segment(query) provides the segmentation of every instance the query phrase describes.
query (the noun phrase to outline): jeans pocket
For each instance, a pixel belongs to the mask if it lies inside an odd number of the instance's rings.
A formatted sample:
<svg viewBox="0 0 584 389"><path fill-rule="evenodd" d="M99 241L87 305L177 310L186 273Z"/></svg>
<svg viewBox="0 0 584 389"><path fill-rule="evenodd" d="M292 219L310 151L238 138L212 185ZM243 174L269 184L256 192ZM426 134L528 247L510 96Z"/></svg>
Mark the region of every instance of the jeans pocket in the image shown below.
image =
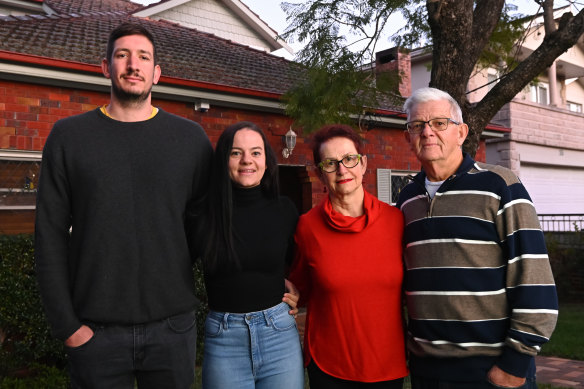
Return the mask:
<svg viewBox="0 0 584 389"><path fill-rule="evenodd" d="M196 311L191 311L189 312L169 317L166 321L170 329L174 332L180 334L185 333L192 329L196 324Z"/></svg>
<svg viewBox="0 0 584 389"><path fill-rule="evenodd" d="M205 336L210 337L216 337L221 335L223 331L223 328L222 321L217 319L210 314L206 317L205 324Z"/></svg>
<svg viewBox="0 0 584 389"><path fill-rule="evenodd" d="M293 316L288 313L288 310L279 310L278 312L274 312L269 318L271 324L273 328L277 331L284 331L289 330L296 327L296 322Z"/></svg>

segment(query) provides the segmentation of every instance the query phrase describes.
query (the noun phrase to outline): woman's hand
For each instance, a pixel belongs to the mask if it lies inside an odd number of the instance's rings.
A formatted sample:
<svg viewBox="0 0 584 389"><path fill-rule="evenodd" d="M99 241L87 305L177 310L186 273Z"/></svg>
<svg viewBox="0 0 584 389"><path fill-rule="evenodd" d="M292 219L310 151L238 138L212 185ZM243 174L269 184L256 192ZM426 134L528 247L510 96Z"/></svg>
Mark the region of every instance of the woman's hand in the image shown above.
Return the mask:
<svg viewBox="0 0 584 389"><path fill-rule="evenodd" d="M299 299L300 295L298 290L293 283L286 279L285 280L285 288L287 292L285 293L282 301L288 304L292 308L289 312L290 315L297 316L298 310L297 306Z"/></svg>

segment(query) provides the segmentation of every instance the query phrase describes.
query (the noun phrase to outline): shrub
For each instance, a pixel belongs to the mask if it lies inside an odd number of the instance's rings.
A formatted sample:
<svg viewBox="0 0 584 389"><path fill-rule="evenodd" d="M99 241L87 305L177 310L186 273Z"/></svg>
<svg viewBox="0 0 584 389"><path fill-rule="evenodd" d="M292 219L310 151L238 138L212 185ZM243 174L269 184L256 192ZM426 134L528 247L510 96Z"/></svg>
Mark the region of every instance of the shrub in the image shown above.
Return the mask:
<svg viewBox="0 0 584 389"><path fill-rule="evenodd" d="M560 302L581 301L584 294L584 232L577 230L574 232L567 232L559 233L549 232L545 234L547 247L551 265L558 293Z"/></svg>
<svg viewBox="0 0 584 389"><path fill-rule="evenodd" d="M51 336L48 324L43 313L34 272L34 246L32 236L28 235L0 236L0 376L14 375L23 369L27 369L35 362L56 366L64 366L65 361L62 343Z"/></svg>
<svg viewBox="0 0 584 389"><path fill-rule="evenodd" d="M51 366L32 364L29 369L29 373L26 378L8 377L0 380L0 389L22 389L39 388L62 389L67 389L69 386L69 379L67 373L62 369Z"/></svg>

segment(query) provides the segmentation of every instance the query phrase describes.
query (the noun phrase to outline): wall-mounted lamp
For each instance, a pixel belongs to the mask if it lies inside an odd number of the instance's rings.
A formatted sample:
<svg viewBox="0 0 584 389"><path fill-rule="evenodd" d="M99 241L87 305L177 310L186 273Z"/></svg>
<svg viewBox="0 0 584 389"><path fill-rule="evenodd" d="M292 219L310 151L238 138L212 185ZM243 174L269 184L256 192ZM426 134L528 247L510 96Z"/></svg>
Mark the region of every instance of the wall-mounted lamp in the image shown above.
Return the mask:
<svg viewBox="0 0 584 389"><path fill-rule="evenodd" d="M197 100L199 101L195 101L194 107L196 111L204 113L205 112L206 112L210 109L210 105L208 101L204 100Z"/></svg>
<svg viewBox="0 0 584 389"><path fill-rule="evenodd" d="M289 158L290 154L291 155L296 143L297 134L291 129L283 136L282 135L283 142L285 146L284 147L282 151L282 154L284 158Z"/></svg>

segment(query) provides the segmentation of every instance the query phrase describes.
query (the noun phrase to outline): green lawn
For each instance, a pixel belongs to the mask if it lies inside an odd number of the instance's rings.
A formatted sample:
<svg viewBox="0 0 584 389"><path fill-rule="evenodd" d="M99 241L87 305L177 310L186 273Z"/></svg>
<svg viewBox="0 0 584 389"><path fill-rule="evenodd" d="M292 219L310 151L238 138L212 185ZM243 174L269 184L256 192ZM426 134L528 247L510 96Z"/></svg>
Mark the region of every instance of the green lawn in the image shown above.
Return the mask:
<svg viewBox="0 0 584 389"><path fill-rule="evenodd" d="M584 303L572 303L570 304L560 304L558 322L555 330L549 342L542 347L541 355L553 356L584 361L584 338L581 333L584 333Z"/></svg>

